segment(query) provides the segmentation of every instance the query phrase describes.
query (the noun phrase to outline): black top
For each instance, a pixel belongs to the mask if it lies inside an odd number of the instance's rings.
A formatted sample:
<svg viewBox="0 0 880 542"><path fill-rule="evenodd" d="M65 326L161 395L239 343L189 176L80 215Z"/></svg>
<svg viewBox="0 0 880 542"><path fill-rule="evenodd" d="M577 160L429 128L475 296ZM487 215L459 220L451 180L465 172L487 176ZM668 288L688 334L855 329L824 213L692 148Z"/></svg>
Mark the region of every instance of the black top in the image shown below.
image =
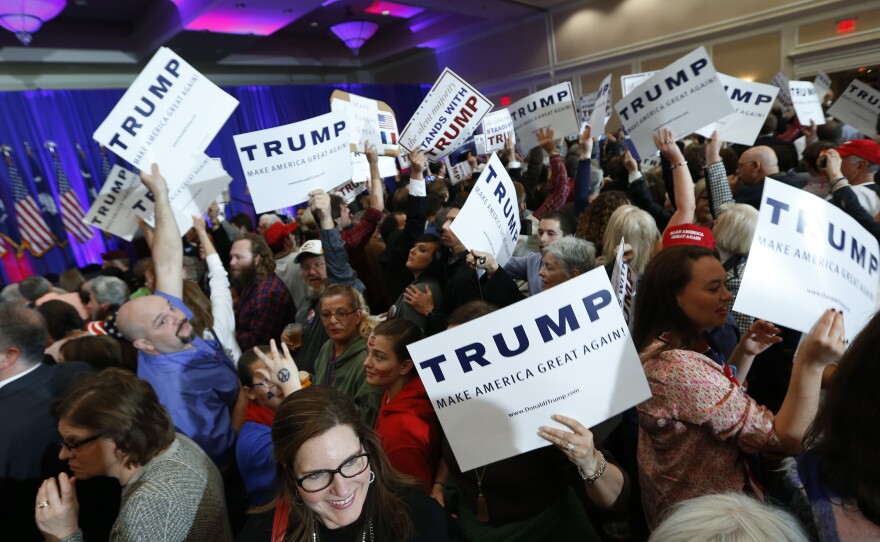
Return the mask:
<svg viewBox="0 0 880 542"><path fill-rule="evenodd" d="M415 487L408 487L401 491L399 495L406 507L410 512L410 518L415 529L415 536L409 540L413 542L449 542L445 515L439 504ZM364 533L356 529L344 528L333 530L327 529L321 525L318 531L318 542L360 542L364 537ZM373 524L374 542L400 542L391 538L388 534L380 532L375 520ZM370 536L368 531L365 538L369 542Z"/></svg>

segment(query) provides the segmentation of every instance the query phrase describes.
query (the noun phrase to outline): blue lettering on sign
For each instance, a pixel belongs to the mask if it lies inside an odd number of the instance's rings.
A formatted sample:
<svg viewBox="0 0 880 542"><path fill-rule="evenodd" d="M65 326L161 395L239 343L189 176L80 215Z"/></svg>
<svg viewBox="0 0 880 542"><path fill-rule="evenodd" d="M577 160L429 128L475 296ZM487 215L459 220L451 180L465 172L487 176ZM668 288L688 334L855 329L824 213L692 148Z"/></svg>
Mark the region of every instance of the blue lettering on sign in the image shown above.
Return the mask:
<svg viewBox="0 0 880 542"><path fill-rule="evenodd" d="M540 315L533 320L536 328L542 339L543 345L565 335L570 331L580 329L581 323L572 303L559 308L555 320L549 315ZM494 360L487 359L487 347L482 342L474 342L453 350L463 373L468 373L479 367L489 366ZM531 345L523 325L518 325L513 328L518 342L516 349L509 348L501 332L493 335L493 340L501 357L508 358L524 353ZM601 310L612 305L612 294L606 290L600 290L581 299L589 323L599 319ZM446 355L440 355L418 363L421 369L430 369L435 382L444 382L447 376L440 365L447 361Z"/></svg>
<svg viewBox="0 0 880 542"><path fill-rule="evenodd" d="M275 140L267 141L262 144L264 157L269 158L275 155L283 155L285 151L283 147L285 147L291 151L296 152L305 148L307 141L307 133L301 133L296 135L288 137L283 141ZM332 124L333 134L331 137L330 126L325 126L308 132L308 139L312 145L317 145L338 137L345 128L347 122L343 121ZM238 148L240 153L246 153L249 161L255 160L254 152L261 146L257 144L253 144Z"/></svg>
<svg viewBox="0 0 880 542"><path fill-rule="evenodd" d="M653 102L660 98L663 94L664 90L660 83L657 83L651 88L646 89L644 95L637 97L631 101L629 105L622 108L618 113L625 121L629 121L629 116L648 106L644 101ZM666 77L663 81L663 85L667 91L673 91L678 87L689 81L688 73L686 69L682 69L674 73L674 76ZM688 67L694 78L698 77L701 71L708 66L708 58L700 58L690 64Z"/></svg>
<svg viewBox="0 0 880 542"><path fill-rule="evenodd" d="M156 85L149 86L148 90L157 100L161 100L167 93L173 83L163 73L156 77ZM141 103L134 107L134 111L142 117L146 118L152 115L156 108L154 101L147 96L143 96L139 99L146 109L142 108ZM136 117L132 115L125 118L120 128L133 137L137 136L137 131L145 125L138 122ZM180 77L178 71L180 67L179 61L175 59L171 59L165 66L164 71L176 78ZM108 144L108 147L118 147L124 150L128 150L128 144L122 141L120 132L118 132L113 135Z"/></svg>
<svg viewBox="0 0 880 542"><path fill-rule="evenodd" d="M860 244L856 238L842 227L830 222L826 224L817 223L815 219L810 219L804 209L792 209L789 204L768 196L764 203L772 208L770 223L779 227L786 213L797 212L795 230L799 234L806 235L819 239L823 227L828 231L825 239L830 247L842 254L846 254L847 243L850 248L848 257L860 267L868 271L869 276L877 272L880 264L880 256L868 252L866 247Z"/></svg>

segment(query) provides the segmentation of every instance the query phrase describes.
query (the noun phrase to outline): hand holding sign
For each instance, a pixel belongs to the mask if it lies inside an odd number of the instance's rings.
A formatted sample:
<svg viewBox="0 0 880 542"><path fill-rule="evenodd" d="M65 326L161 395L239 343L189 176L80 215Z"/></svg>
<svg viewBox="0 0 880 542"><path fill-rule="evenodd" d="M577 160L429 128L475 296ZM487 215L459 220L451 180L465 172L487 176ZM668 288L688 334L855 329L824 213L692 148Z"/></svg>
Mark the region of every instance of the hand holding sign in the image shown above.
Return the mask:
<svg viewBox="0 0 880 542"><path fill-rule="evenodd" d="M335 226L331 212L331 205L332 201L330 195L321 189L309 191L309 207L314 216L318 210L317 216L320 216L319 227L322 229L333 229Z"/></svg>
<svg viewBox="0 0 880 542"><path fill-rule="evenodd" d="M796 357L795 363L810 363L822 367L838 361L845 351L847 343L843 312L832 309L827 309L809 332L800 347Z"/></svg>
<svg viewBox="0 0 880 542"><path fill-rule="evenodd" d="M541 426L537 435L559 448L572 463L576 465L584 475L593 476L600 471L605 460L601 453L596 450L594 441L593 434L577 420L561 415L553 415L552 420L566 426L571 432L547 426Z"/></svg>
<svg viewBox="0 0 880 542"><path fill-rule="evenodd" d="M711 137L706 140L706 164L709 165L722 161L720 155L720 151L723 145L723 142L720 138L716 129L711 135Z"/></svg>
<svg viewBox="0 0 880 542"><path fill-rule="evenodd" d="M151 167L151 173L146 173L143 169L140 173L140 177L142 182L152 193L155 199L168 197L168 187L165 178L160 174L158 164L152 162Z"/></svg>
<svg viewBox="0 0 880 542"><path fill-rule="evenodd" d="M653 133L652 138L657 148L673 165L678 164L684 161L683 155L677 144L672 129L663 128Z"/></svg>
<svg viewBox="0 0 880 542"><path fill-rule="evenodd" d="M592 155L593 144L593 140L591 136L591 127L587 125L579 136L578 140L580 149L580 159L583 160L589 159Z"/></svg>
<svg viewBox="0 0 880 542"><path fill-rule="evenodd" d="M558 150L554 138L554 133L552 128L543 128L536 131L536 136L539 146L545 150L548 154L553 155L558 154Z"/></svg>
<svg viewBox="0 0 880 542"><path fill-rule="evenodd" d="M466 259L467 264L473 269L485 270L490 278L499 268L498 264L492 253L475 250L471 250Z"/></svg>
<svg viewBox="0 0 880 542"><path fill-rule="evenodd" d="M416 151L410 154L409 158L411 166L411 176L420 179L422 178L422 172L426 169L427 163L427 157L420 151Z"/></svg>

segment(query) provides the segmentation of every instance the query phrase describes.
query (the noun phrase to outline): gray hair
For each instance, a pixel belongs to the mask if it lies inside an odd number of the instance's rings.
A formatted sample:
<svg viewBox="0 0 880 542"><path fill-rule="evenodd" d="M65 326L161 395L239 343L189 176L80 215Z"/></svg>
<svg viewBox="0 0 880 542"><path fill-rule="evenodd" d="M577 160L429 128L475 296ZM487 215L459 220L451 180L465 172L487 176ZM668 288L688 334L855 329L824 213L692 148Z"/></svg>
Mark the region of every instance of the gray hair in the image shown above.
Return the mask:
<svg viewBox="0 0 880 542"><path fill-rule="evenodd" d="M756 229L759 213L755 208L747 204L736 203L723 206L714 224L712 231L719 249L732 255L748 255Z"/></svg>
<svg viewBox="0 0 880 542"><path fill-rule="evenodd" d="M557 258L560 264L569 275L576 270L583 274L595 267L595 248L592 243L574 236L566 236L545 248L543 253L552 255Z"/></svg>
<svg viewBox="0 0 880 542"><path fill-rule="evenodd" d="M30 276L22 280L19 284L19 292L24 298L32 302L35 301L44 295L50 292L52 285L45 277L39 276Z"/></svg>
<svg viewBox="0 0 880 542"><path fill-rule="evenodd" d="M695 540L710 542L763 542L769 540L780 542L806 542L808 539L796 518L786 511L772 506L762 504L752 498L740 493L726 493L728 494L702 496L679 503L656 529L651 534L648 542L688 542Z"/></svg>
<svg viewBox="0 0 880 542"><path fill-rule="evenodd" d="M182 265L183 277L184 280L189 280L200 284L203 280L207 270L206 263L199 258L192 256L184 256Z"/></svg>
<svg viewBox="0 0 880 542"><path fill-rule="evenodd" d="M48 343L48 327L42 314L21 304L4 302L0 304L0 349L17 348L21 353L20 358L30 366L41 362Z"/></svg>
<svg viewBox="0 0 880 542"><path fill-rule="evenodd" d="M0 292L0 302L26 304L28 300L21 294L19 283L14 283L6 286Z"/></svg>
<svg viewBox="0 0 880 542"><path fill-rule="evenodd" d="M98 276L86 282L85 286L92 294L98 303L109 303L113 308L117 308L127 301L130 292L126 283L122 280L116 277L108 276Z"/></svg>
<svg viewBox="0 0 880 542"><path fill-rule="evenodd" d="M873 175L880 171L880 165L876 164L858 156L854 155L850 155L845 158L850 158L852 162L856 164L863 163L867 163L867 171Z"/></svg>

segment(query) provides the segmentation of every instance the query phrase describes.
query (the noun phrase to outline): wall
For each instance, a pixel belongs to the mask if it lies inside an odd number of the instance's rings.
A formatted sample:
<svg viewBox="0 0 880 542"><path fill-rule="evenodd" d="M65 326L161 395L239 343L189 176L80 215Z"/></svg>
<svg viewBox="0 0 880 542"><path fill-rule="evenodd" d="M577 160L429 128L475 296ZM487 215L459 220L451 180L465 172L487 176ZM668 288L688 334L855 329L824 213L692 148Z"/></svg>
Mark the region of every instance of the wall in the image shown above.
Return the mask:
<svg viewBox="0 0 880 542"><path fill-rule="evenodd" d="M700 45L707 47L719 72L767 83L780 68L793 78L812 76L819 70L834 71L876 63L877 40L880 36L880 4L875 0L740 0L729 2L715 0L598 0L580 1L518 23L495 29L424 56L416 67L392 64L373 71L376 82L433 82L444 67L450 67L494 100L507 95L512 101L555 82L570 80L577 94L594 91L606 74L613 73L613 99L620 99L620 75L660 69ZM848 18L857 18L857 31L838 36L836 22Z"/></svg>

